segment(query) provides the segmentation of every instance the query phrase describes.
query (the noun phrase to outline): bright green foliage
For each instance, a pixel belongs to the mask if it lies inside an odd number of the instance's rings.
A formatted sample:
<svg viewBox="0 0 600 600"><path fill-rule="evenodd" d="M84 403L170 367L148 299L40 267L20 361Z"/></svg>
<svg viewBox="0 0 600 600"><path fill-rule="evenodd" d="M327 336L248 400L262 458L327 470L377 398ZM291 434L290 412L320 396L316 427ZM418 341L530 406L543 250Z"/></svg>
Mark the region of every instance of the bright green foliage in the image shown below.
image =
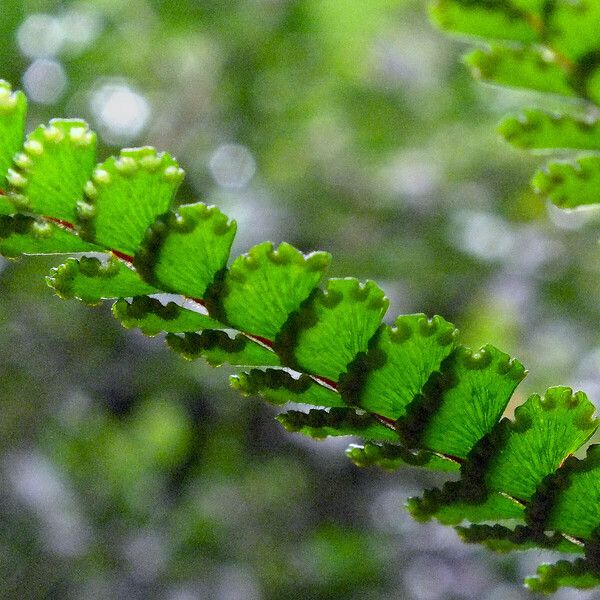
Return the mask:
<svg viewBox="0 0 600 600"><path fill-rule="evenodd" d="M172 158L148 148L125 150L94 168L89 164L93 136L81 121L55 121L31 135L26 143L37 159L24 160L25 150L16 151L7 203L0 203L0 252L4 254L104 253L105 260L88 256L69 260L52 271L47 281L60 296L92 303L114 297L113 314L127 327L137 327L150 336L165 332L169 346L188 360L203 357L214 366L227 362L235 367L257 367L232 378L233 385L245 394L259 395L274 404L296 403L318 407L307 412L291 411L277 416L286 429L315 437L356 436L364 445L351 445L347 454L356 464L395 469L404 464L460 474L460 478L409 502L410 510L418 520L434 517L447 524L468 523L461 531L465 538L501 550L537 547L583 552L585 559L544 568L530 586L548 591L561 584L595 586L600 566L598 487L594 480L598 452L592 451L584 461L566 460L594 433L593 407L582 393L573 394L569 388L551 388L544 397L534 396L516 410L515 420L501 419L517 383L526 375L522 364L490 345L476 352L456 344L457 330L442 318L418 314L398 317L391 327L381 323L389 302L373 282L360 283L357 279L330 279L317 288L331 257L324 253L304 254L284 242L276 249L267 241L226 265L236 226L215 208L197 204L183 205L175 213L170 204L183 174ZM559 140L551 118L534 113L539 137L517 127L516 137L530 135L530 145L555 145L543 140ZM596 133L571 122L561 122L567 141L592 139ZM1 121L11 140L24 138L21 112ZM456 21L472 4L465 2L438 2L439 11L454 6ZM149 297L167 292L180 295L176 303ZM517 11L535 4L522 1L511 6ZM502 12L503 2L493 2L489 10ZM486 13L481 9L479 28L484 31ZM484 521L503 526L471 528ZM77 222L57 218L76 214ZM81 136L91 144L79 144Z"/></svg>
<svg viewBox="0 0 600 600"><path fill-rule="evenodd" d="M438 316L430 320L423 314L399 316L393 326L383 328L370 349L367 358L367 365L359 364L359 369L364 373L369 364L373 364L373 370L368 373L359 391L358 404L365 409L392 419L397 419L404 415L407 407L422 390L433 372L439 371L441 363L453 350L457 331L451 324Z"/></svg>
<svg viewBox="0 0 600 600"><path fill-rule="evenodd" d="M122 298L115 303L112 308L114 316L127 328L140 328L145 335L153 336L162 332L171 333L177 333L199 331L203 329L221 329L222 324L202 313L184 308L173 302L164 305L157 299L146 296L139 296L134 298L129 302Z"/></svg>
<svg viewBox="0 0 600 600"><path fill-rule="evenodd" d="M594 0L581 0L574 2L562 0L554 3L548 12L546 26L551 36L553 47L568 58L574 61L583 61L590 54L598 50L600 42L598 38L598 24L600 20L600 5Z"/></svg>
<svg viewBox="0 0 600 600"><path fill-rule="evenodd" d="M578 99L577 106L572 100L554 114L530 109L502 121L499 131L506 140L519 148L549 150L563 149L600 151L600 135L598 127L598 104L600 100L600 4L594 0L559 0L553 1L531 0L495 0L480 2L465 0L436 0L433 10L434 18L440 26L452 32L476 36L491 42L488 47L474 50L466 56L466 62L476 77L494 84ZM574 157L573 164L553 161L535 175L532 185L538 193L563 208L600 203L600 162L594 157ZM538 96L535 101L543 103L545 98Z"/></svg>
<svg viewBox="0 0 600 600"><path fill-rule="evenodd" d="M549 198L558 206L562 208L574 208L580 206L597 204L600 199L600 156L583 156L572 162L556 161L548 164L545 168L538 171L533 178L532 182L535 189Z"/></svg>
<svg viewBox="0 0 600 600"><path fill-rule="evenodd" d="M76 298L93 305L103 299L138 296L155 293L159 291L140 279L137 273L116 258L111 258L106 262L101 262L98 258L90 257L84 257L79 260L69 258L66 263L52 270L47 279L48 283L60 297L65 299Z"/></svg>
<svg viewBox="0 0 600 600"><path fill-rule="evenodd" d="M589 538L597 527L600 520L600 446L590 446L585 460L570 459L561 470L564 474L565 480L561 482L566 489L559 496L548 518L547 527L562 531L571 536Z"/></svg>
<svg viewBox="0 0 600 600"><path fill-rule="evenodd" d="M436 470L448 472L457 472L460 467L459 463L450 458L422 450L416 452L412 452L397 444L385 443L380 444L369 442L363 446L351 444L346 451L348 458L359 467L376 466L388 470L396 470L407 465L425 467L431 470Z"/></svg>
<svg viewBox="0 0 600 600"><path fill-rule="evenodd" d="M462 501L460 493L466 491L459 487L448 485L441 490L435 489L426 491L422 498L410 498L408 502L408 509L414 518L420 521L430 520L433 516L441 523L447 525L457 525L463 522L476 523L506 521L524 522L524 505L510 497L495 493L482 497L480 489L474 489L479 493L474 502L470 497Z"/></svg>
<svg viewBox="0 0 600 600"><path fill-rule="evenodd" d="M48 220L43 221L24 215L19 214L12 216L0 216L0 252L6 257L16 257L23 254L27 255L46 254L58 254L97 251L101 249L88 243L64 228Z"/></svg>
<svg viewBox="0 0 600 600"><path fill-rule="evenodd" d="M570 87L568 74L538 48L519 48L499 46L494 46L489 49L479 49L465 55L465 62L475 77L487 82L509 87L529 89L541 92L570 96L576 96L575 91Z"/></svg>
<svg viewBox="0 0 600 600"><path fill-rule="evenodd" d="M12 215L15 211L13 204L9 201L7 197L3 195L0 195L0 216L8 215Z"/></svg>
<svg viewBox="0 0 600 600"><path fill-rule="evenodd" d="M151 281L162 289L176 291L193 298L203 298L210 284L226 265L236 230L236 223L232 222L215 207L209 207L201 203L182 205L182 206L155 221L151 226L141 248L137 251L134 262L137 269L147 281Z"/></svg>
<svg viewBox="0 0 600 600"><path fill-rule="evenodd" d="M184 175L183 171L168 154L158 153L153 148L123 149L118 157L111 157L95 169L91 180L85 186L86 201L78 203L77 208L79 220L82 226L82 234L85 239L126 254L135 254L148 228L158 217L169 210L175 193Z"/></svg>
<svg viewBox="0 0 600 600"><path fill-rule="evenodd" d="M255 369L232 378L232 383L234 387L247 395L259 395L273 404L284 404L291 401L309 405L325 407L344 407L345 404L339 394L328 388L315 382L310 376L303 374L296 379L289 373L283 370L269 369L264 371Z"/></svg>
<svg viewBox="0 0 600 600"><path fill-rule="evenodd" d="M329 411L313 409L307 413L295 411L284 413L278 416L277 420L290 432L300 432L313 438L322 439L329 436L337 436L358 435L367 440L397 441L397 435L394 431L379 422L369 413L359 414L354 409L344 408L334 408Z"/></svg>
<svg viewBox="0 0 600 600"><path fill-rule="evenodd" d="M6 189L6 177L8 170L12 165L12 160L13 156L22 146L24 138L26 113L27 109L27 101L25 95L20 91L13 92L10 85L6 82L0 79L0 189Z"/></svg>
<svg viewBox="0 0 600 600"><path fill-rule="evenodd" d="M289 244L283 242L276 250L270 242L265 242L254 247L247 253L237 258L232 264L224 279L221 294L221 307L227 322L240 329L265 338L274 339L292 312L296 311L307 298L320 280L330 261L329 254L318 252L306 256Z"/></svg>
<svg viewBox="0 0 600 600"><path fill-rule="evenodd" d="M545 477L557 471L565 459L589 439L598 426L597 421L590 418L595 409L582 392L573 395L568 387L549 388L544 397L533 396L515 410L515 421L501 421L487 443L474 455L469 456L467 475L459 487L449 483L441 493L434 492L425 495L422 501L415 501L414 510L422 517L435 516L443 522L451 521L457 513L472 522L491 519L507 519L515 517L514 510L507 503L508 513L498 509L497 504L502 497L514 499L521 504L529 502ZM459 504L458 510L447 511L445 507ZM473 504L476 512L472 514L468 503Z"/></svg>
<svg viewBox="0 0 600 600"><path fill-rule="evenodd" d="M194 360L202 357L213 366L219 366L225 363L237 366L279 366L280 362L276 354L255 341L240 333L231 338L226 332L210 329L206 329L199 333L187 333L182 337L171 334L167 335L167 343L173 350L188 360Z"/></svg>
<svg viewBox="0 0 600 600"><path fill-rule="evenodd" d="M504 553L516 550L524 550L536 548L543 548L562 552L579 554L583 553L583 547L567 539L561 535L547 535L542 532L536 535L528 526L518 525L513 529L497 524L492 526L488 525L472 525L468 527L457 527L457 531L463 540L468 543L479 543L494 551Z"/></svg>
<svg viewBox="0 0 600 600"><path fill-rule="evenodd" d="M87 123L79 120L52 120L48 126L40 126L28 135L23 147L23 151L15 156L14 160L16 167L9 171L8 180L15 193L12 197L13 201L21 210L35 213L73 223L76 218L76 203L83 199L83 187L91 175L96 162L96 134L89 130Z"/></svg>
<svg viewBox="0 0 600 600"><path fill-rule="evenodd" d="M433 413L423 433L422 445L431 450L465 459L477 442L491 431L503 413L515 388L525 375L523 366L489 344L476 353L464 348L459 348L445 371L448 377L448 381L443 382L439 400L439 408ZM460 419L456 419L454 415L461 415Z"/></svg>
<svg viewBox="0 0 600 600"><path fill-rule="evenodd" d="M587 149L594 150L600 148L600 123L596 121L578 118L568 115L563 115L530 108L517 116L510 116L500 123L498 130L505 139L515 146L527 149L545 150L562 149Z"/></svg>
<svg viewBox="0 0 600 600"><path fill-rule="evenodd" d="M534 592L548 593L552 593L557 591L559 587L572 587L582 589L589 589L600 585L600 576L591 571L587 562L583 559L579 559L572 563L564 560L553 565L545 564L540 566L537 571L538 577L532 577L525 580L526 585Z"/></svg>
<svg viewBox="0 0 600 600"><path fill-rule="evenodd" d="M538 486L547 475L555 472L565 459L587 441L597 428L598 422L591 418L595 408L581 391L573 395L571 390L565 386L548 389L544 397L533 396L515 410L515 419L510 425L509 433L500 453L495 454L491 460L485 479L486 486L490 490L504 493L522 500L529 500Z"/></svg>
<svg viewBox="0 0 600 600"><path fill-rule="evenodd" d="M440 0L432 7L432 15L434 20L440 27L463 34L486 38L514 40L525 42L534 42L537 36L535 29L525 20L516 18L519 12L508 2L471 2L464 0Z"/></svg>
<svg viewBox="0 0 600 600"><path fill-rule="evenodd" d="M388 306L388 301L381 290L371 281L361 284L357 279L329 279L324 290L317 290L311 299L287 326L283 333L279 346L285 351L290 353L292 362L302 370L337 381L339 377L358 353L366 351L370 340L377 330Z"/></svg>

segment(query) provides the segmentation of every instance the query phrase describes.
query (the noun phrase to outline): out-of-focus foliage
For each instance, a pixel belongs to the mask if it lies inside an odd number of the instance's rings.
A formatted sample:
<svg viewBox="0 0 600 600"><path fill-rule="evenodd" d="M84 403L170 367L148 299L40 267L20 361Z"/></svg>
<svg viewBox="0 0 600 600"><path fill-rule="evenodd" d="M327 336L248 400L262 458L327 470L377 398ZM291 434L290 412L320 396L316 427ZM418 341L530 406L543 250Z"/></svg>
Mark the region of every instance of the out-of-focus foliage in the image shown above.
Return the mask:
<svg viewBox="0 0 600 600"><path fill-rule="evenodd" d="M526 110L504 119L498 128L501 135L516 147L565 155L565 151L600 151L598 133L600 104L600 41L597 34L600 23L600 4L589 0L525 1L502 0L498 2L476 3L463 0L436 0L431 13L440 26L452 32L477 38L488 43L487 47L470 52L464 59L476 77L495 84L550 94L533 99L540 108ZM564 209L600 203L600 163L597 156L578 155L568 160L553 160L536 172L532 183L538 193Z"/></svg>
<svg viewBox="0 0 600 600"><path fill-rule="evenodd" d="M307 250L322 248L336 255L332 274L375 278L392 294L393 312L440 312L461 326L474 345L492 339L532 369L525 390L563 381L597 394L599 280L594 213L562 215L534 201L524 185L533 162L503 147L490 133L491 122L520 98L473 87L457 61L456 47L428 27L422 2L295 1L71 3L4 1L1 23L3 75L35 98L30 127L56 116L86 116L101 133L100 152L106 157L116 146L149 143L172 150L191 177L180 199L215 201L240 223L239 252L271 235ZM522 598L520 590L508 582L530 569L511 559L502 562L466 547L438 527L415 525L403 515L402 500L433 480L410 472L386 477L336 460L329 444L307 447L298 436L282 435L256 402L231 397L220 377L168 355L158 343L122 332L108 315L51 299L39 276L51 262L6 263L2 275L2 510L1 577L17 597L296 598Z"/></svg>

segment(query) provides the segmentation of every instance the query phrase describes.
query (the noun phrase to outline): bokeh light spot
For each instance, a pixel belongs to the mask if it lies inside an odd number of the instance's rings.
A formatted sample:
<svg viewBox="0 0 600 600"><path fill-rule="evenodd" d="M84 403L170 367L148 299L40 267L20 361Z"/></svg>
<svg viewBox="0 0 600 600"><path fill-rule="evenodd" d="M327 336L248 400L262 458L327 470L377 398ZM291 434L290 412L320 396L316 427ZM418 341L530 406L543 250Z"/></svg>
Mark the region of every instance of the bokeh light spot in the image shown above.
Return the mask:
<svg viewBox="0 0 600 600"><path fill-rule="evenodd" d="M256 163L250 151L244 146L237 144L225 144L218 147L212 156L209 165L211 173L217 184L225 188L234 189L240 189L246 186L255 174L256 168Z"/></svg>
<svg viewBox="0 0 600 600"><path fill-rule="evenodd" d="M106 83L94 92L91 99L91 108L106 140L111 143L125 143L139 136L148 122L151 112L150 106L146 98L124 83Z"/></svg>
<svg viewBox="0 0 600 600"><path fill-rule="evenodd" d="M18 29L16 34L18 46L23 54L30 58L36 58L56 56L61 49L65 38L65 33L62 25L59 19L51 15L38 13L28 16Z"/></svg>
<svg viewBox="0 0 600 600"><path fill-rule="evenodd" d="M42 104L54 104L62 97L66 89L68 81L64 68L59 62L43 58L39 58L32 63L25 72L23 76L23 85L30 100Z"/></svg>

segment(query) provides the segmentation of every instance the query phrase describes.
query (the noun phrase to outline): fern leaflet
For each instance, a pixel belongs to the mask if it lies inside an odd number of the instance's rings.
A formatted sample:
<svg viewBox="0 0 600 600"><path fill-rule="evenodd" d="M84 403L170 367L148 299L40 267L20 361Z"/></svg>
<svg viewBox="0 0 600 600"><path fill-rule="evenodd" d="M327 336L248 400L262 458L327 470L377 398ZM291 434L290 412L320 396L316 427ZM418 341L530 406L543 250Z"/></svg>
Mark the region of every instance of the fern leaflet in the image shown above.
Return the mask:
<svg viewBox="0 0 600 600"><path fill-rule="evenodd" d="M126 327L137 327L150 336L165 331L169 346L188 360L203 357L214 366L227 362L237 370L231 381L243 394L259 395L272 404L300 403L312 408L308 412L288 411L277 417L286 429L317 437L354 435L366 442L348 448L348 456L359 466L376 465L392 470L404 464L461 474L459 479L409 502L415 517L462 525L463 538L499 550L539 547L581 554L575 562L542 567L538 578L528 580L530 587L548 592L563 584L586 588L600 584L600 514L597 508L598 451L592 447L584 460L570 458L597 429L592 405L583 393L560 387L531 397L516 411L514 420L501 418L515 389L526 373L521 363L490 345L475 352L457 343L457 330L444 319L420 314L399 316L392 325L381 324L389 302L377 284L353 279L330 279L318 287L331 258L321 251L305 255L288 244L261 243L226 266L236 226L216 208L197 203L173 207L173 197L184 174L173 158L149 148L128 149L94 167L95 136L82 121L56 120L24 137L25 96L1 83L0 104L0 181L5 182L0 197L0 251L8 257L23 254L85 254L53 269L46 281L61 296L93 304L114 298L113 313ZM179 301L162 304L160 293L179 294Z"/></svg>

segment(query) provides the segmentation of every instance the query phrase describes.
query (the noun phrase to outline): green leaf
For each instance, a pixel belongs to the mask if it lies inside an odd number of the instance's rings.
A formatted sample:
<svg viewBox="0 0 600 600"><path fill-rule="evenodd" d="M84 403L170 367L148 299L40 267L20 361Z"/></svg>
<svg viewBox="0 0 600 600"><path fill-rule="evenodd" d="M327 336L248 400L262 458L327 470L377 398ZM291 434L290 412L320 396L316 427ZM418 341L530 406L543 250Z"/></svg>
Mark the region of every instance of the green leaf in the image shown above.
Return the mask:
<svg viewBox="0 0 600 600"><path fill-rule="evenodd" d="M532 22L525 19L525 15L508 1L493 1L485 0L476 2L472 0L438 0L432 6L431 13L433 20L443 29L466 35L487 38L531 42L536 41L539 34Z"/></svg>
<svg viewBox="0 0 600 600"><path fill-rule="evenodd" d="M565 149L600 150L600 121L580 119L572 116L532 109L528 109L519 114L507 117L500 124L498 128L500 134L513 145L520 148L546 150Z"/></svg>
<svg viewBox="0 0 600 600"><path fill-rule="evenodd" d="M537 193L549 199L560 208L575 208L579 206L596 204L600 202L600 156L583 156L571 162L559 161L552 162L536 172L532 184Z"/></svg>
<svg viewBox="0 0 600 600"><path fill-rule="evenodd" d="M561 66L555 62L549 54L540 49L532 48L516 48L505 46L495 46L490 49L479 49L471 52L464 57L475 78L508 87L521 88L567 96L576 96L575 92L571 86L568 73Z"/></svg>
<svg viewBox="0 0 600 600"><path fill-rule="evenodd" d="M425 467L431 470L447 472L457 472L461 466L453 460L422 450L413 453L401 445L385 443L379 444L367 442L364 446L351 444L346 451L348 458L356 465L360 467L375 466L391 471L396 470L407 465Z"/></svg>
<svg viewBox="0 0 600 600"><path fill-rule="evenodd" d="M479 443L461 470L462 481L446 483L441 490L435 489L426 491L422 498L414 498L409 501L409 509L415 518L425 520L434 517L444 524L457 524L464 520L472 523L513 519L523 521L525 516L523 503L529 501L547 476L555 472L567 457L580 447L595 431L598 423L590 418L595 409L582 392L573 394L571 388L557 387L548 389L544 397L532 396L515 411L515 422L503 420L496 429Z"/></svg>
<svg viewBox="0 0 600 600"><path fill-rule="evenodd" d="M39 214L74 223L77 217L76 204L83 199L83 189L93 170L96 158L96 134L89 130L87 123L80 120L55 120L50 121L49 126L40 126L28 135L22 151L14 157L15 168L9 171L7 178L14 192L13 201L20 210Z"/></svg>
<svg viewBox="0 0 600 600"><path fill-rule="evenodd" d="M175 160L165 153L157 153L152 147L121 150L119 157L111 157L95 169L91 180L85 186L86 201L78 202L77 209L83 237L110 249L133 256L140 245L148 227L160 216L169 210L176 191L184 176L183 170L179 168Z"/></svg>
<svg viewBox="0 0 600 600"><path fill-rule="evenodd" d="M568 487L558 493L551 508L546 524L547 529L560 531L572 536L584 539L589 539L600 524L600 446L596 445L590 447L584 460L571 459L560 471L565 471Z"/></svg>
<svg viewBox="0 0 600 600"><path fill-rule="evenodd" d="M232 338L226 332L207 329L198 334L194 333L187 333L183 336L177 336L170 333L167 337L167 342L170 348L188 360L194 360L202 357L213 366L219 366L225 362L235 366L279 366L279 359L274 352L251 340L241 333Z"/></svg>
<svg viewBox="0 0 600 600"><path fill-rule="evenodd" d="M289 244L283 243L275 250L271 242L264 242L252 248L248 253L236 258L225 276L222 289L218 290L218 297L217 301L220 305L215 314L223 313L228 323L237 328L257 336L273 340L289 317L309 296L322 277L331 260L330 254L320 252L312 253L306 256Z"/></svg>
<svg viewBox="0 0 600 600"><path fill-rule="evenodd" d="M308 413L292 411L278 415L277 419L287 431L301 433L317 439L323 439L329 436L358 436L366 440L399 441L398 435L392 430L380 423L372 416L366 413L359 414L352 408L333 408L328 411L316 409L312 409Z"/></svg>
<svg viewBox="0 0 600 600"><path fill-rule="evenodd" d="M5 80L0 80L0 190L7 190L7 185L6 176L9 168L12 164L13 157L21 148L23 144L25 133L25 124L27 109L27 100L24 94L20 91L13 92L11 86Z"/></svg>
<svg viewBox="0 0 600 600"><path fill-rule="evenodd" d="M72 232L60 226L47 221L37 219L23 215L14 215L12 216L0 216L0 254L9 257L16 257L20 255L59 254L67 254L90 251L100 251L101 249L84 241Z"/></svg>
<svg viewBox="0 0 600 600"><path fill-rule="evenodd" d="M134 264L144 279L162 289L182 294L194 298L203 298L207 288L213 281L218 273L225 267L236 230L236 223L231 221L214 206L209 207L201 203L181 205L177 210L157 219L151 226L141 248L135 256Z"/></svg>
<svg viewBox="0 0 600 600"><path fill-rule="evenodd" d="M439 371L441 363L451 352L454 347L457 331L454 326L438 316L429 319L423 314L399 316L393 326L382 328L375 342L369 349L366 359L366 365L355 363L359 373L350 373L351 377L363 378L358 391L358 397L355 403L367 410L392 419L397 419L405 414L407 405L422 391L424 386L434 372ZM371 364L372 370L366 371Z"/></svg>
<svg viewBox="0 0 600 600"><path fill-rule="evenodd" d="M523 17L534 15L543 16L547 10L548 4L547 0L510 0L510 2L515 8L520 10L524 13Z"/></svg>
<svg viewBox="0 0 600 600"><path fill-rule="evenodd" d="M460 500L460 482L453 485L446 485L443 490L436 489L428 490L421 496L408 499L407 507L412 516L419 521L427 521L434 517L441 523L447 525L456 525L465 521L472 523L507 521L514 522L524 522L524 505L509 497L494 492L482 500L474 501L466 501Z"/></svg>
<svg viewBox="0 0 600 600"><path fill-rule="evenodd" d="M597 420L592 418L595 408L582 392L572 393L572 389L565 387L554 387L547 390L545 396L534 395L515 410L515 420L509 424L509 433L501 451L491 458L485 477L486 486L488 490L505 493L520 499L529 500L544 478L557 470L563 461L589 439L598 426Z"/></svg>
<svg viewBox="0 0 600 600"><path fill-rule="evenodd" d="M173 302L168 302L165 306L157 299L146 296L138 296L129 301L122 298L113 305L112 310L115 317L120 320L126 329L140 328L145 335L153 336L163 332L178 333L198 331L204 329L211 329L223 327L223 325L206 315L182 307Z"/></svg>
<svg viewBox="0 0 600 600"><path fill-rule="evenodd" d="M0 215L13 215L16 211L16 210L12 202L8 198L7 196L3 194L0 189Z"/></svg>
<svg viewBox="0 0 600 600"><path fill-rule="evenodd" d="M584 547L569 540L559 534L547 535L543 532L539 533L526 526L518 525L513 529L498 524L494 525L473 525L466 527L457 527L456 529L462 540L468 543L479 543L494 551L504 553L517 550L521 551L536 548L547 549L567 553L584 553Z"/></svg>
<svg viewBox="0 0 600 600"><path fill-rule="evenodd" d="M553 593L557 591L559 587L570 587L580 589L589 589L600 585L600 576L594 573L585 559L578 559L574 562L560 561L554 565L546 564L541 565L537 570L537 577L526 578L525 584L531 591L547 594Z"/></svg>
<svg viewBox="0 0 600 600"><path fill-rule="evenodd" d="M287 325L276 341L276 347L292 367L336 381L358 354L367 350L370 340L377 330L389 303L380 288L372 281L361 284L357 279L328 279L325 290L318 289L310 299Z"/></svg>
<svg viewBox="0 0 600 600"><path fill-rule="evenodd" d="M141 280L138 274L117 258L112 257L104 264L98 258L83 257L79 260L69 258L65 264L53 269L47 279L48 283L62 299L77 298L88 304L97 304L101 299L129 297L152 294L160 291Z"/></svg>
<svg viewBox="0 0 600 600"><path fill-rule="evenodd" d="M422 447L445 454L465 458L478 441L491 431L502 415L515 388L525 375L525 370L522 364L491 345L487 345L476 353L464 347L460 347L453 353L451 361L444 370L445 380L439 399L432 399L437 407L426 423L421 440Z"/></svg>
<svg viewBox="0 0 600 600"><path fill-rule="evenodd" d="M273 404L284 404L288 402L294 402L308 405L326 407L347 407L340 395L334 391L316 382L308 375L303 374L296 378L286 371L279 369L268 369L264 371L255 369L247 373L242 373L232 378L232 386L247 395L258 395Z"/></svg>
<svg viewBox="0 0 600 600"><path fill-rule="evenodd" d="M577 2L562 1L553 3L548 16L548 29L552 35L550 44L553 48L572 60L583 61L600 50L600 40L598 36L598 25L600 21L600 4L595 0L582 0Z"/></svg>

